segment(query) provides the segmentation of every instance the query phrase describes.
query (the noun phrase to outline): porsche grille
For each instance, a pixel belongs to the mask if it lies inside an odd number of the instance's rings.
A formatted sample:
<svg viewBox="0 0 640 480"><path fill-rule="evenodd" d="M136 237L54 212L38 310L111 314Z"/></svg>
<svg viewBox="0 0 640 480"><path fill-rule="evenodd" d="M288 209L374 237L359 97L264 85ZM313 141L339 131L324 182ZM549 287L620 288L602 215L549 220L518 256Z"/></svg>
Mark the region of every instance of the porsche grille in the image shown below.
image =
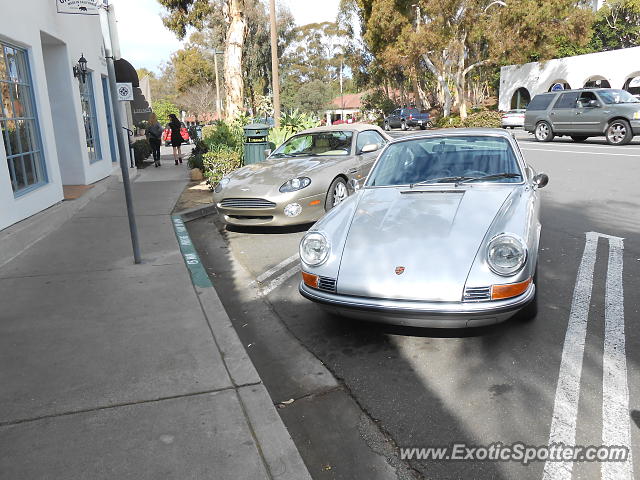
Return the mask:
<svg viewBox="0 0 640 480"><path fill-rule="evenodd" d="M225 198L220 202L220 206L226 208L250 209L267 208L272 208L276 206L275 203L264 199L256 198Z"/></svg>
<svg viewBox="0 0 640 480"><path fill-rule="evenodd" d="M331 278L325 277L319 277L318 285L318 289L330 292L335 292L336 290L336 280Z"/></svg>
<svg viewBox="0 0 640 480"><path fill-rule="evenodd" d="M491 299L491 287L466 287L464 294L464 301L482 301Z"/></svg>

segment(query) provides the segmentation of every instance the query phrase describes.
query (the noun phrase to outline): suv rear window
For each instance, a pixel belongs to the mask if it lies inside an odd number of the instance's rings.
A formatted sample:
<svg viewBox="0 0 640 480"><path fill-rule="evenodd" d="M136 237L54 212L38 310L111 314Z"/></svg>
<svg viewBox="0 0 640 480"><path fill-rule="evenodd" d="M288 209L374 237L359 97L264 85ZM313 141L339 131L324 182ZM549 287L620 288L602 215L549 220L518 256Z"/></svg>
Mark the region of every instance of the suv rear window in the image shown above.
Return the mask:
<svg viewBox="0 0 640 480"><path fill-rule="evenodd" d="M567 92L569 93L564 93L560 95L560 97L554 105L553 109L571 109L576 107L577 97L578 99L579 93L577 92Z"/></svg>
<svg viewBox="0 0 640 480"><path fill-rule="evenodd" d="M527 110L537 111L540 110L546 110L555 96L556 95L550 94L541 94L543 95L538 95L533 98L531 102L527 106Z"/></svg>

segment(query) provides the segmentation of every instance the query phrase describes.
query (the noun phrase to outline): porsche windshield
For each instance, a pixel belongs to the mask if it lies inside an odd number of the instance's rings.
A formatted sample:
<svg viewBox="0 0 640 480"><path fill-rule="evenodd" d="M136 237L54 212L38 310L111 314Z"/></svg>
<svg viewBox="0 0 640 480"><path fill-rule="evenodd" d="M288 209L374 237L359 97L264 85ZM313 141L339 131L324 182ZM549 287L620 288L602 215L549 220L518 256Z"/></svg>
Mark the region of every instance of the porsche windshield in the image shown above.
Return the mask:
<svg viewBox="0 0 640 480"><path fill-rule="evenodd" d="M500 137L486 136L453 136L449 137L431 137L405 141L389 145L377 163L367 182L367 186L383 186L448 183L493 182L518 183L523 180L516 156L508 140Z"/></svg>
<svg viewBox="0 0 640 480"><path fill-rule="evenodd" d="M279 158L301 156L345 156L350 155L353 133L349 131L328 131L326 132L318 132L294 136L281 145L272 155L272 157Z"/></svg>

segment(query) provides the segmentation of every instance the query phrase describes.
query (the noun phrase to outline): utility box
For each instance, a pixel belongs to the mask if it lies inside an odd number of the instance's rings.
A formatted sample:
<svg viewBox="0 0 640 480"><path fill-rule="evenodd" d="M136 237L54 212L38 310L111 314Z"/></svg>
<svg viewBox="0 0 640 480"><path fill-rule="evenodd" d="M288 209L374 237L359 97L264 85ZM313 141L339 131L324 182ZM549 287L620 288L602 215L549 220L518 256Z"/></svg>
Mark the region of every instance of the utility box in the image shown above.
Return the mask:
<svg viewBox="0 0 640 480"><path fill-rule="evenodd" d="M244 126L244 155L243 164L245 165L257 163L264 161L266 157L265 151L269 149L270 145L268 141L269 125L258 123L255 123Z"/></svg>

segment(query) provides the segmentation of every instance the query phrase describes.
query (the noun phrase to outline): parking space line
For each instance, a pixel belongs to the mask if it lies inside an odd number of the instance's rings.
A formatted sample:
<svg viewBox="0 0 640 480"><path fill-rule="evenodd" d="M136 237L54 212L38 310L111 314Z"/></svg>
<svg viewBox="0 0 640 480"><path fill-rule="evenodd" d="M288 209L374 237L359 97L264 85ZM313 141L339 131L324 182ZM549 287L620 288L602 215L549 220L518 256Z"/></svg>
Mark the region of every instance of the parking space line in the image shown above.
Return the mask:
<svg viewBox="0 0 640 480"><path fill-rule="evenodd" d="M532 148L520 145L520 149L524 151L539 151L561 153L581 154L588 155L598 155L617 156L636 157L640 157L640 152L633 154L614 153L606 152L592 152L585 150L578 151L574 150L563 150L540 148Z"/></svg>
<svg viewBox="0 0 640 480"><path fill-rule="evenodd" d="M287 280L295 275L301 271L300 265L298 264L286 271L263 287L262 287L260 291L262 296L266 296L281 285Z"/></svg>
<svg viewBox="0 0 640 480"><path fill-rule="evenodd" d="M280 270L286 267L292 263L298 261L299 257L298 252L265 272L257 277L256 278L256 282L262 283Z"/></svg>
<svg viewBox="0 0 640 480"><path fill-rule="evenodd" d="M601 464L601 480L633 480L633 466L631 452L631 446L629 412L629 395L625 349L624 300L622 279L623 269L623 240L619 238L609 238L609 262L606 281L605 304L605 332L603 366L603 421L602 444L627 447L629 451L629 456L626 462L605 462Z"/></svg>
<svg viewBox="0 0 640 480"><path fill-rule="evenodd" d="M566 445L575 445L576 426L582 368L589 309L593 285L593 280L597 251L598 235L590 231L586 236L586 242L576 281L562 356L549 438L549 445L556 443L562 443ZM573 462L554 462L545 463L543 480L571 480Z"/></svg>

